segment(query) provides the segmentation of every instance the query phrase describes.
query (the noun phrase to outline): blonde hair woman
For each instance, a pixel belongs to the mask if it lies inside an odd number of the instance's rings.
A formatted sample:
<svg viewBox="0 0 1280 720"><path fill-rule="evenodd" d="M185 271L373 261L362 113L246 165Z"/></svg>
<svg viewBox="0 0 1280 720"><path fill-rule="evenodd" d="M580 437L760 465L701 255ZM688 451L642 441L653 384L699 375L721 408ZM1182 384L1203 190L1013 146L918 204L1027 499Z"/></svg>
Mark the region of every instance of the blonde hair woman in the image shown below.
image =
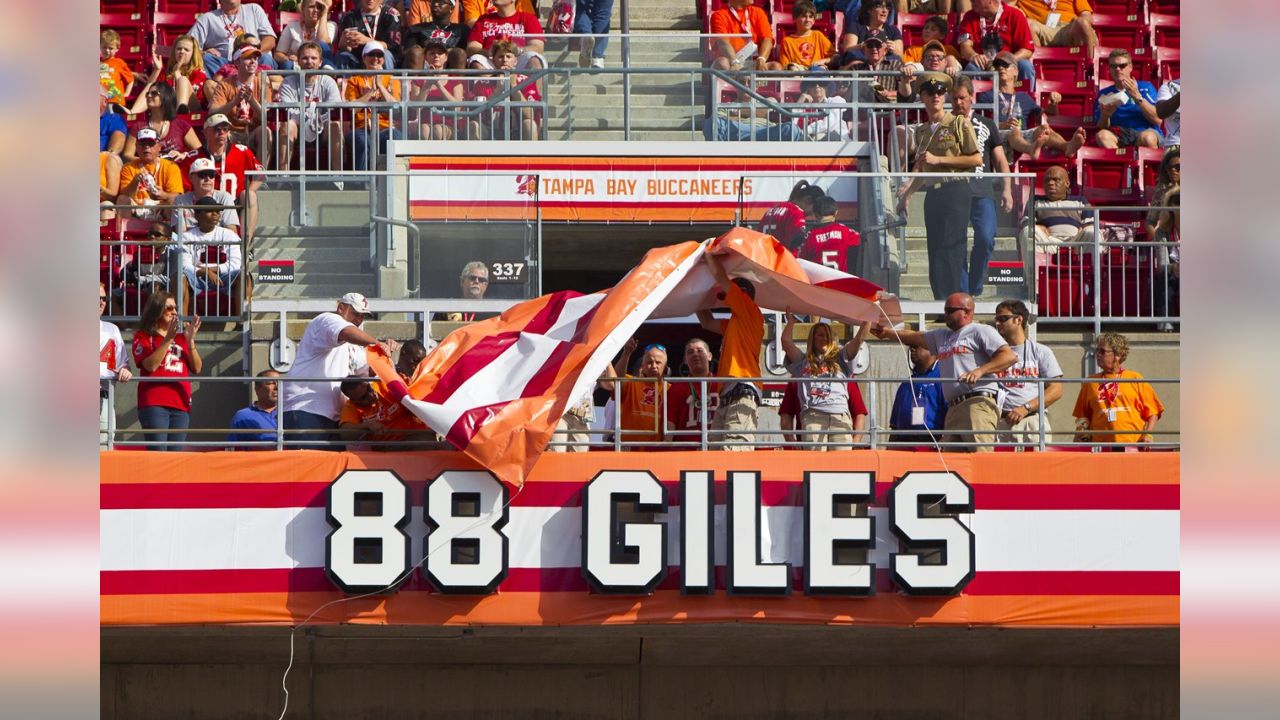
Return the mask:
<svg viewBox="0 0 1280 720"><path fill-rule="evenodd" d="M171 86L177 101L176 112L182 114L198 110L201 91L207 80L204 70L202 54L198 52L195 40L190 35L183 35L174 40L166 66L154 47L152 51L152 70L145 86L130 108L130 113L138 113L147 109L147 91L158 82Z"/></svg>

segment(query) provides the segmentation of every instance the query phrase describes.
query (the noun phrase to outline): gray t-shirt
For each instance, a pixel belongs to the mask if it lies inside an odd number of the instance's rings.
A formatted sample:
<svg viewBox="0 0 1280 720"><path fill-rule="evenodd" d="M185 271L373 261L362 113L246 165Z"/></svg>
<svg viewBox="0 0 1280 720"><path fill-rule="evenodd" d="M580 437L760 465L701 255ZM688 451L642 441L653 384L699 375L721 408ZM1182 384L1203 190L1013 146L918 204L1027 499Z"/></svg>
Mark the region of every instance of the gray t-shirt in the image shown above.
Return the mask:
<svg viewBox="0 0 1280 720"><path fill-rule="evenodd" d="M171 221L174 227L174 232L179 232L178 221L180 215L184 222L181 232L197 227L193 208L174 209ZM229 207L221 212L219 224L228 227L241 225L237 210L233 207ZM236 206L235 199L227 192L215 189L210 196L219 203L227 206ZM174 205L195 205L196 199L193 192L187 192L175 198Z"/></svg>
<svg viewBox="0 0 1280 720"><path fill-rule="evenodd" d="M1000 348L1006 346L1006 342L992 326L978 323L971 323L955 331L945 327L927 331L924 336L929 350L938 358L941 378L953 378L975 369L989 361ZM990 379L983 379L973 385L956 382L942 382L944 399L949 401L958 396L977 390L987 391L993 394L997 391L997 383Z"/></svg>
<svg viewBox="0 0 1280 720"><path fill-rule="evenodd" d="M849 399L848 384L839 382L831 382L828 378L852 376L851 369L842 352L838 359L839 369L836 373L813 376L807 375L808 362L803 358L788 366L788 370L793 377L807 377L806 381L798 384L799 411L814 410L835 415L849 413L848 403Z"/></svg>
<svg viewBox="0 0 1280 720"><path fill-rule="evenodd" d="M234 16L226 16L219 7L199 16L188 33L202 50L217 49L227 61L232 61L232 47L235 37L247 33L260 38L278 36L261 5L245 2Z"/></svg>
<svg viewBox="0 0 1280 720"><path fill-rule="evenodd" d="M308 80L314 79L304 91L300 89L301 81L300 76L292 75L286 78L279 90L278 103L292 105L286 111L288 118L297 122L299 113L297 105L302 99L305 122L301 123L304 141L312 142L324 131L329 119L330 108L317 106L317 104L336 103L343 102L343 97L334 78L327 75L309 75Z"/></svg>
<svg viewBox="0 0 1280 720"><path fill-rule="evenodd" d="M1047 346L1027 340L1023 344L1010 347L1018 358L1014 365L994 375L999 378L1016 377L1054 378L1062 377L1063 373L1053 352ZM1038 398L1038 391L1035 383L1001 383L1002 393L1001 411L1007 411Z"/></svg>

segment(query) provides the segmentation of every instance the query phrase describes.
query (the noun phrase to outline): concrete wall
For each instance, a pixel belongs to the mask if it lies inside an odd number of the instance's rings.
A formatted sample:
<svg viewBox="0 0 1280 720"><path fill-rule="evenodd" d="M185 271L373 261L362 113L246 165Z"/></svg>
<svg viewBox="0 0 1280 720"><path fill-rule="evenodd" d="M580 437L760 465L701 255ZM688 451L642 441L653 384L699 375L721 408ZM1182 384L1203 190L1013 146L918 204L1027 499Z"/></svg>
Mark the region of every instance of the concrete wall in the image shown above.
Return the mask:
<svg viewBox="0 0 1280 720"><path fill-rule="evenodd" d="M290 681L289 718L357 720L363 718L616 718L620 720L701 720L705 718L934 718L988 720L1036 718L1177 718L1179 710L1177 629L1131 630L945 629L735 625L590 628L450 628L322 627L301 631ZM284 628L119 629L102 631L102 718L276 718L283 703L280 682L288 657L288 631Z"/></svg>

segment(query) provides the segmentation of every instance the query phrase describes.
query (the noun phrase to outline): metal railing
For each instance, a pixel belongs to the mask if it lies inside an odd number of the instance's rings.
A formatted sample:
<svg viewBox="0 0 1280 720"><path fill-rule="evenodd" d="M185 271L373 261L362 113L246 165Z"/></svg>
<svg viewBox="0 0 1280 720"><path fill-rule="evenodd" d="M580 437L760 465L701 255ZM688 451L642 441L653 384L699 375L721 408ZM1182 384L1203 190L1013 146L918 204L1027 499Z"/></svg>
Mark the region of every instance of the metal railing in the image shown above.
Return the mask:
<svg viewBox="0 0 1280 720"><path fill-rule="evenodd" d="M916 430L891 428L878 411L882 386L909 383L916 385L956 382L955 378L821 378L822 382L849 384L868 389L864 396L868 412L866 430L854 431L854 441L837 449L936 449L964 452L982 448L1044 451L1049 449L1094 451L1130 449L1171 450L1180 449L1179 429L1153 429L1150 443L1110 443L1103 438L1119 435L1145 434L1142 430L1049 429L1043 395L1045 383L1060 383L1067 387L1099 382L1097 378L988 378L998 384L1035 383L1038 402L1036 440L1019 442L1002 437L979 441L975 436L1006 432L994 430ZM847 434L843 431L764 429L727 431L712 428L715 387L720 381L746 381L771 385L804 384L815 379L786 377L737 378L717 377L670 377L662 380L669 388L681 383L692 385L691 397L698 397L699 421L697 429L666 430L665 408L661 409L663 427L622 427L620 398L624 384L655 383L658 378L616 378L600 382L613 385L612 427L595 427L585 432L595 439L585 444L593 449L632 450L659 449L712 450L726 448L725 435L749 435L752 440L732 442L732 446L756 449L814 449L831 445L823 440L787 440L785 433L821 437ZM318 440L309 438L341 432L337 430L305 430L283 426L283 403L275 408L279 421L273 440L230 440L225 436L237 433L269 432L221 427L189 428L180 432L201 437L224 436L217 439L184 440L177 444L196 449L283 449L287 446L340 449L352 444L385 449L447 449L431 430L396 427L387 431L407 436L391 440ZM169 429L118 428L114 413L108 413L104 446L114 450L119 443L143 449L176 444L169 440L148 440L149 436L171 433ZM135 377L131 382L145 383L187 381L198 384L249 384L265 381L258 377L190 377L176 378ZM1140 383L1181 386L1177 378L1106 378L1107 383ZM282 399L287 393L287 384L302 382L337 382L346 378L270 378L279 385ZM582 443L554 439L549 446L554 450L584 449ZM118 391L116 382L106 382L107 402L114 408ZM633 441L627 436L662 434L662 441ZM1081 431L1091 436L1087 441L1075 439ZM374 383L378 378L355 378ZM944 439L944 435L968 439ZM122 435L129 439L127 443L117 438ZM1064 389L1063 399L1072 396Z"/></svg>

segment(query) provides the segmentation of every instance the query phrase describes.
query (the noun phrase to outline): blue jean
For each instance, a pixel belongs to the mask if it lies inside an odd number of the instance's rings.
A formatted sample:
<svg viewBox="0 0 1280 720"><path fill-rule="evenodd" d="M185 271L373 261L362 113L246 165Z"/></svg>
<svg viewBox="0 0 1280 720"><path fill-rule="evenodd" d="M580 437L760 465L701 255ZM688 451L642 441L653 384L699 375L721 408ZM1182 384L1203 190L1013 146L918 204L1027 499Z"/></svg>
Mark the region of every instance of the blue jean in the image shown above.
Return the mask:
<svg viewBox="0 0 1280 720"><path fill-rule="evenodd" d="M361 171L369 169L369 137L372 130L354 130L349 137L353 151L354 170ZM378 131L378 154L385 154L386 143L392 138L398 139L402 137L398 129L390 128Z"/></svg>
<svg viewBox="0 0 1280 720"><path fill-rule="evenodd" d="M969 263L967 281L964 291L976 297L981 294L987 275L988 264L994 249L997 223L994 199L989 196L980 197L975 195L971 200L970 221L974 231L973 244Z"/></svg>
<svg viewBox="0 0 1280 720"><path fill-rule="evenodd" d="M159 406L139 406L138 411L139 421L143 429L154 430L171 430L167 433L149 433L145 436L146 440L165 444L148 446L157 450L166 451L178 451L182 449L181 445L186 439L186 431L189 427L190 417L188 412L172 408Z"/></svg>
<svg viewBox="0 0 1280 720"><path fill-rule="evenodd" d="M608 33L614 0L576 0L575 18L573 32L583 34L601 34ZM604 58L608 41L606 37L595 38L595 44L592 54L593 58Z"/></svg>
<svg viewBox="0 0 1280 720"><path fill-rule="evenodd" d="M286 411L282 418L283 422L282 429L287 430L301 429L306 430L336 430L338 426L337 421L324 416L304 411ZM303 435L295 435L294 441L285 443L285 447L291 449L315 449L335 451L340 451L341 447L329 445L321 446L310 444L320 440L333 441L337 439L337 433L310 433Z"/></svg>
<svg viewBox="0 0 1280 720"><path fill-rule="evenodd" d="M703 133L706 140L727 141L753 140L768 141L789 141L795 139L796 133L794 125L789 123L773 124L765 126L757 126L732 120L722 117L704 118L703 127Z"/></svg>

